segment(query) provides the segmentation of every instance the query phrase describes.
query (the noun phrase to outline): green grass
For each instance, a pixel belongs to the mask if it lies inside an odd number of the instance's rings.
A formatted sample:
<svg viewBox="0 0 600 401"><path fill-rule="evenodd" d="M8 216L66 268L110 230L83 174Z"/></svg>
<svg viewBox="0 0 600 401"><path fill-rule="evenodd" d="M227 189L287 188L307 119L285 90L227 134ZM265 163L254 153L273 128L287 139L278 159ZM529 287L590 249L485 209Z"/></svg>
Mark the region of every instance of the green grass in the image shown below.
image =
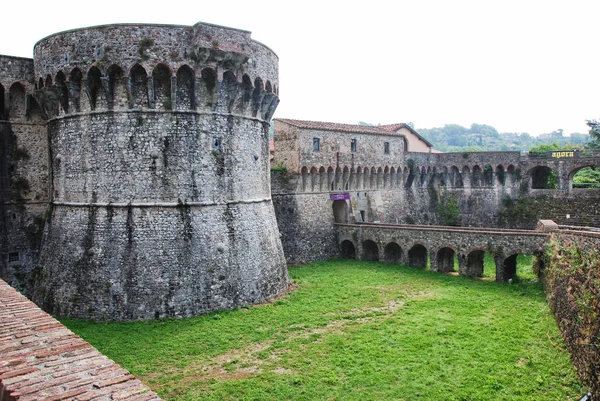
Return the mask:
<svg viewBox="0 0 600 401"><path fill-rule="evenodd" d="M66 325L145 382L167 400L546 400L575 400L584 391L578 381L538 282L527 280L511 285L506 285L374 262L334 260L290 269L290 275L298 285L297 290L270 304L211 314L189 319L105 324L64 319Z"/></svg>

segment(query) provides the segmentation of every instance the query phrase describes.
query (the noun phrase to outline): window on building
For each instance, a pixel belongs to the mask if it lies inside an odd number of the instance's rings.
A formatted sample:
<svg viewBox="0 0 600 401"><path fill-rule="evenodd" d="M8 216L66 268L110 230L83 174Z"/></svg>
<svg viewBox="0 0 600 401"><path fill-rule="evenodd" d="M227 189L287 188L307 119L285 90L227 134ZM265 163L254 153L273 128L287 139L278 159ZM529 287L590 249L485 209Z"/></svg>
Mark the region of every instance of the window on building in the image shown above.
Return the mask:
<svg viewBox="0 0 600 401"><path fill-rule="evenodd" d="M357 146L357 141L356 139L352 139L351 142L351 152L356 152Z"/></svg>
<svg viewBox="0 0 600 401"><path fill-rule="evenodd" d="M19 262L20 260L20 256L19 252L9 252L8 257L8 261L9 263L14 262Z"/></svg>
<svg viewBox="0 0 600 401"><path fill-rule="evenodd" d="M212 145L213 151L220 152L221 152L221 138L219 137L213 137Z"/></svg>
<svg viewBox="0 0 600 401"><path fill-rule="evenodd" d="M385 154L389 154L390 153L390 149L389 142L384 142L384 152Z"/></svg>
<svg viewBox="0 0 600 401"><path fill-rule="evenodd" d="M320 149L320 138L313 138L313 151L319 151Z"/></svg>

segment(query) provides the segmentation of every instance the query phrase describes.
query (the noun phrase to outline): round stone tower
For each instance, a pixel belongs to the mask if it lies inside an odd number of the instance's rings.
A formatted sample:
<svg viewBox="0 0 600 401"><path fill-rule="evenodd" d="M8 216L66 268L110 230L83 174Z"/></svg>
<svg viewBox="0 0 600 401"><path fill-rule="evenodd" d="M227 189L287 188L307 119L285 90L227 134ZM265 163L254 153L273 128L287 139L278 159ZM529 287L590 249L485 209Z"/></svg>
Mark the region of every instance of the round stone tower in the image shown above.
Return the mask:
<svg viewBox="0 0 600 401"><path fill-rule="evenodd" d="M289 281L270 194L268 124L278 103L278 60L273 51L252 39L247 31L200 23L190 26L132 24L99 26L58 33L43 39L35 45L34 58L38 100L47 115L52 179L52 213L46 224L34 300L52 314L99 320L125 320L188 316L262 301L286 291Z"/></svg>

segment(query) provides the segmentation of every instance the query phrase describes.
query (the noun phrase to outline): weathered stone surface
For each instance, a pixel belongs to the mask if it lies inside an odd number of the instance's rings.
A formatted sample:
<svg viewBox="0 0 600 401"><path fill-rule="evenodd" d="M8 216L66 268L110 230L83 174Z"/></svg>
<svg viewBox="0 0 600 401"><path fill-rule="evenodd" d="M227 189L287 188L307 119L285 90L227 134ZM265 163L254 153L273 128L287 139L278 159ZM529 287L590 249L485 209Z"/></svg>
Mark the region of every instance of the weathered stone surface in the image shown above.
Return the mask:
<svg viewBox="0 0 600 401"><path fill-rule="evenodd" d="M288 170L286 174L273 175L272 192L287 262L296 263L335 256L333 222L345 223L357 221L423 225L452 224L467 227L496 227L534 229L539 219L551 219L562 225L600 225L600 189L572 189L572 177L582 167L600 165L600 153L583 154L574 158L542 158L515 152L446 153L420 153L402 150L405 136L400 133L381 133L379 128L312 122L296 122L287 124L283 121L275 130L275 161L284 163ZM556 172L557 189L544 189L539 170ZM450 208L455 208L455 217L450 224L441 217ZM330 199L334 194L346 194L349 199L340 201ZM313 138L320 138L321 148L316 152L312 145ZM382 144L386 140L390 145L390 153L386 153ZM351 148L351 139L358 139L355 151Z"/></svg>
<svg viewBox="0 0 600 401"><path fill-rule="evenodd" d="M508 281L516 272L515 256L519 254L540 254L548 235L542 232L521 230L507 230L488 228L465 228L434 226L390 225L362 223L360 224L335 224L335 234L339 247L344 256L370 260L379 260L415 266L424 267L429 256L431 270L444 272L451 271L454 264L454 256L458 256L459 274L474 277L481 277L483 273L483 257L486 252L492 255L496 262L496 281Z"/></svg>
<svg viewBox="0 0 600 401"><path fill-rule="evenodd" d="M190 316L210 311L263 301L284 292L289 281L270 194L268 124L278 104L278 58L269 48L251 39L250 32L202 23L191 26L131 24L98 26L63 32L46 37L36 44L33 60L0 57L2 92L3 155L16 155L22 145L30 157L16 166L4 165L3 212L5 232L2 276L28 291L36 302L57 315L113 320ZM7 200L21 174L27 178L19 205ZM11 210L23 204L24 208L22 224L10 223ZM35 221L34 241L22 245L30 222ZM25 269L4 262L16 253L27 265ZM17 78L29 84L9 84Z"/></svg>

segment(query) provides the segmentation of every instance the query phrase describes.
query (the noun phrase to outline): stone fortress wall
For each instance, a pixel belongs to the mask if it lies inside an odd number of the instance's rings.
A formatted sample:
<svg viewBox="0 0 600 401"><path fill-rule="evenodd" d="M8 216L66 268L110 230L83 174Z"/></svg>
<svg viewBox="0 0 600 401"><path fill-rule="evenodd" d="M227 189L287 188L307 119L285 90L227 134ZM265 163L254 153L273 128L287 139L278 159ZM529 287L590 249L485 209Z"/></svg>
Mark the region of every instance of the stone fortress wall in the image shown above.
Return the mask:
<svg viewBox="0 0 600 401"><path fill-rule="evenodd" d="M325 130L303 129L281 125L276 119L274 164L282 162L289 167L286 173L274 172L272 179L272 192L284 249L288 263L301 263L338 256L340 252L333 223L372 222L425 225L450 224L442 220L442 211L454 204L458 212L456 220L452 224L467 227L497 227L533 229L539 219L551 219L563 225L600 225L600 190L572 188L572 177L580 168L600 165L600 153L581 154L578 158L536 157L518 152L438 153L411 152L402 146L402 136L391 137L379 134L377 140L366 138L372 135ZM325 146L317 152L313 151L310 140L318 136L324 144L335 144L330 147ZM550 170L556 173L557 189L546 189ZM351 152L350 145L353 138L360 138L355 152ZM386 154L381 143L384 139L390 142L390 153ZM334 201L335 196L346 194L348 199ZM278 158L279 147L283 149L284 158ZM364 127L355 127L362 131Z"/></svg>
<svg viewBox="0 0 600 401"><path fill-rule="evenodd" d="M32 282L26 285L9 276L28 291L36 302L54 315L117 320L188 316L263 301L286 290L289 281L270 196L268 136L268 125L278 103L278 57L265 46L250 39L250 32L201 23L192 26L148 25L111 25L73 30L50 36L36 43L33 74L23 78L31 84L26 93L39 105L48 140L49 167L35 172L52 183L38 262L30 264ZM4 254L14 253L11 230ZM12 270L5 261L4 273Z"/></svg>
<svg viewBox="0 0 600 401"><path fill-rule="evenodd" d="M454 225L532 228L539 218L551 218L562 224L599 220L599 191L572 189L572 175L582 167L599 164L598 154L574 159L538 159L517 152L449 153L418 152L431 146L405 124L388 125L389 133L363 128L353 133L308 129L275 130L275 165L281 164L289 170L269 175L268 124L279 102L277 57L269 48L251 39L249 32L200 23L192 26L126 24L101 26L62 32L43 39L35 45L33 60L0 55L1 203L0 276L54 314L99 319L141 319L184 316L261 301L284 291L288 282L284 254L290 264L340 255L333 224L358 221L433 225L443 223L442 210L453 202L459 212ZM544 189L549 169L557 173L558 189ZM319 151L314 152L314 137L320 138Z"/></svg>
<svg viewBox="0 0 600 401"><path fill-rule="evenodd" d="M48 144L44 116L35 97L34 70L33 60L7 56L0 56L0 276L20 290L26 292L29 285L33 265L38 258L45 214L48 207L50 186L48 170Z"/></svg>

